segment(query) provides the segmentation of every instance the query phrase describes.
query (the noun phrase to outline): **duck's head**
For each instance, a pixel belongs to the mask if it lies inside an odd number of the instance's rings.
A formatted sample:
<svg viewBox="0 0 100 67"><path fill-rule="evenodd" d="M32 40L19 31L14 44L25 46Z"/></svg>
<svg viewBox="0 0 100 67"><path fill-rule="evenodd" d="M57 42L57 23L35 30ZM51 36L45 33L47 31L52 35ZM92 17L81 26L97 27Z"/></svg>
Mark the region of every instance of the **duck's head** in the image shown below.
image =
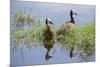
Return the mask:
<svg viewBox="0 0 100 67"><path fill-rule="evenodd" d="M46 25L50 27L51 28L55 27L53 25L53 24L52 20L50 18L46 18Z"/></svg>
<svg viewBox="0 0 100 67"><path fill-rule="evenodd" d="M77 14L74 10L70 10L70 15L77 15Z"/></svg>
<svg viewBox="0 0 100 67"><path fill-rule="evenodd" d="M49 24L53 24L52 20L50 18L46 18L46 24L48 25Z"/></svg>

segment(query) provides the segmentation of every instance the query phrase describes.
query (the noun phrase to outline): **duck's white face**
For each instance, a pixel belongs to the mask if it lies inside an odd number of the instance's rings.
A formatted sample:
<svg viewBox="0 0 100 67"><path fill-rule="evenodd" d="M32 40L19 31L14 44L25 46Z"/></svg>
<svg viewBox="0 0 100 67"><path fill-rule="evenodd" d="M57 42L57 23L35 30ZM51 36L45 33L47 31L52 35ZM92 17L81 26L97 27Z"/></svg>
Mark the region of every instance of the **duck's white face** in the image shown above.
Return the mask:
<svg viewBox="0 0 100 67"><path fill-rule="evenodd" d="M49 18L47 18L48 21L53 21Z"/></svg>
<svg viewBox="0 0 100 67"><path fill-rule="evenodd" d="M49 17L48 20L48 24L47 24L50 28L54 28L52 21Z"/></svg>
<svg viewBox="0 0 100 67"><path fill-rule="evenodd" d="M73 11L73 15L77 15L77 14L73 9L72 13Z"/></svg>

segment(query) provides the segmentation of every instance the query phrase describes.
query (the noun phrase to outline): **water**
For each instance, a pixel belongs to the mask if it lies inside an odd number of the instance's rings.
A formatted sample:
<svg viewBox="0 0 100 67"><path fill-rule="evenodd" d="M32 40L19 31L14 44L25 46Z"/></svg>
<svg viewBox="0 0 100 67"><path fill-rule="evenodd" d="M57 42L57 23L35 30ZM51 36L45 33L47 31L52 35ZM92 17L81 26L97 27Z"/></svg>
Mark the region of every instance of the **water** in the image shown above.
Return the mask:
<svg viewBox="0 0 100 67"><path fill-rule="evenodd" d="M59 45L55 45L52 49L51 52L53 56L50 60L46 61L45 59L46 49L43 47L32 47L31 49L23 48L21 47L23 46L18 46L17 49L14 50L14 54L11 48L11 65L15 66L28 65L33 65L48 64L56 64L60 63L58 64L65 63L74 63L87 62L92 61L90 62L95 61L95 54L92 55L88 57L84 58L80 57L80 55L78 54L74 56L76 57L70 58L68 51L63 48Z"/></svg>
<svg viewBox="0 0 100 67"><path fill-rule="evenodd" d="M61 25L67 21L71 20L70 19L69 15L69 11L72 9L76 11L75 12L79 15L78 16L74 16L76 24L77 25L81 25L85 23L85 22L94 21L95 19L95 6L93 5L78 5L66 4L62 4L48 3L44 3L30 2L26 2L18 1L12 0L11 3L11 30L13 29L13 25L12 27L13 21L14 20L13 13L15 13L17 10L22 9L20 10L26 9L27 14L32 8L31 14L32 12L32 15L40 17L45 21L46 16L47 17L51 18L55 26L57 26ZM31 65L48 64L69 63L76 63L90 61L95 61L95 54L91 55L92 56L86 57L84 58L79 55L80 54L75 55L75 57L71 58L69 56L69 51L64 49L65 48L61 48L63 47L57 44L56 43L51 52L52 55L53 53L53 57L49 60L47 62L45 59L46 49L43 47L36 47L32 46L31 49L23 48L24 47L20 44L17 48L13 50L11 47L11 65L17 66L24 65ZM11 44L14 45L14 42L13 44L11 40Z"/></svg>

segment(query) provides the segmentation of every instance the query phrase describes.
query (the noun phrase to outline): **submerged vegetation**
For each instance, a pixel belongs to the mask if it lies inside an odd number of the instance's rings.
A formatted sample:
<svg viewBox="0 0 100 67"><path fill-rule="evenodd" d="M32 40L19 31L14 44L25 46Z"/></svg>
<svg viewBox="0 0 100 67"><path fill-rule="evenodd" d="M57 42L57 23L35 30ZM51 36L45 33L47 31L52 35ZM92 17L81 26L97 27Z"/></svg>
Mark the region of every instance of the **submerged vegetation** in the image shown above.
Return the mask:
<svg viewBox="0 0 100 67"><path fill-rule="evenodd" d="M43 35L42 35L45 28L45 23L41 18L30 15L32 14L27 14L26 12L20 11L19 11L15 13L14 18L14 24L12 25L13 29L10 31L12 32L11 35L13 38L13 42L14 42L13 46L16 47L20 44L24 45L26 48L30 48L35 45L35 46L39 45L37 46L43 45ZM73 49L71 48L77 48L77 46L79 50L78 50L81 56L88 56L93 54L95 50L95 22L90 22L90 23L88 22L87 24L75 27L72 29L64 30L67 31L62 34L58 36L56 34L55 41L59 42L62 46L69 50ZM57 33L62 31L59 30L59 28L55 28L55 32Z"/></svg>

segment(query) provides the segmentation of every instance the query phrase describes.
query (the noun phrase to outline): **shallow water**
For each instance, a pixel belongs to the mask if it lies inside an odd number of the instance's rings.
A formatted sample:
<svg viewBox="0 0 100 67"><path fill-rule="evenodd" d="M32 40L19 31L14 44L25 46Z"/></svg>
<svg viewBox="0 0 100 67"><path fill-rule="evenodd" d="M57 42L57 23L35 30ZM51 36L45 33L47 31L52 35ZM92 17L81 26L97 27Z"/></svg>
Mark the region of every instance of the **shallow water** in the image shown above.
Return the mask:
<svg viewBox="0 0 100 67"><path fill-rule="evenodd" d="M32 47L31 49L23 48L22 46L18 46L14 51L14 53L12 49L11 50L11 65L15 66L26 65L33 65L48 64L56 64L61 63L59 64L64 63L74 63L83 62L87 62L91 61L89 62L95 61L95 54L92 55L88 57L84 58L80 57L80 55L78 54L73 57L74 58L70 58L68 54L69 54L68 51L69 50L66 50L59 45L56 45L52 48L51 53L53 56L50 60L46 61L45 59L46 49L43 47ZM24 49L21 49L22 48Z"/></svg>
<svg viewBox="0 0 100 67"><path fill-rule="evenodd" d="M95 19L95 6L93 5L80 5L64 4L60 4L50 3L46 3L30 2L23 2L17 1L17 2L13 0L12 0L11 5L11 32L14 27L13 28L14 19L13 14L20 9L23 10L26 8L26 12L29 13L30 11L30 9L32 9L31 14L34 16L42 18L43 21L45 21L45 18L51 18L55 26L55 27L61 25L67 21L69 21L70 17L69 15L69 11L73 9L77 14L79 15L74 17L75 19L76 25L81 25L86 23L87 22L94 21ZM11 47L11 55L10 57L11 61L11 65L15 66L26 65L30 65L47 64L56 64L61 63L59 64L64 63L75 63L82 62L95 61L95 53L92 55L84 58L82 57L78 54L77 54L72 58L70 58L69 53L70 52L58 44L56 44L51 51L51 53L53 56L50 60L46 61L45 59L46 49L43 47L31 47L31 49L23 48L23 46L22 45L18 45L16 49L13 50ZM14 45L12 36L11 37L11 46ZM26 25L25 28L27 27Z"/></svg>

